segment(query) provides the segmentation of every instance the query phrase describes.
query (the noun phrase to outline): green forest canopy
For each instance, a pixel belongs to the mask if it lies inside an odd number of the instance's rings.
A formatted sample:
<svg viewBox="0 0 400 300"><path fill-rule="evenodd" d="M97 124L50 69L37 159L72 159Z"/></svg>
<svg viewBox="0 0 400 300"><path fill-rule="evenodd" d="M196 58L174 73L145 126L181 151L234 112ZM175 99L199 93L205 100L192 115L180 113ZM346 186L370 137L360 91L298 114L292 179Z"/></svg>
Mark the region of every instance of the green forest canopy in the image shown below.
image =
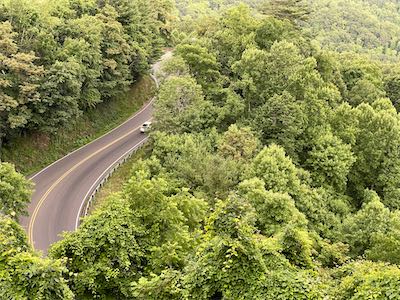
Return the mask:
<svg viewBox="0 0 400 300"><path fill-rule="evenodd" d="M48 258L43 259L28 246L24 232L11 218L20 213L25 200L19 202L16 210L7 201L1 208L4 215L0 220L0 298L27 299L40 295L39 299L111 299L399 299L400 265L400 126L399 106L400 80L397 63L383 57L377 46L360 44L362 51L343 41L350 48L342 49L331 39L328 44L316 42L303 25L305 18L312 19L299 1L271 1L265 9L241 5L219 10L209 15L182 18L171 32L171 39L176 42L173 58L164 63L158 76L162 82L155 105L154 128L147 157L133 164L130 178L119 193L112 195L74 233L66 233L63 239L51 247ZM9 164L0 169L0 196L8 198L7 189L14 181L24 199L30 188ZM177 6L181 12L186 6L180 2ZM317 31L321 38L328 32ZM91 16L83 12L80 19Z"/></svg>
<svg viewBox="0 0 400 300"><path fill-rule="evenodd" d="M163 46L167 42L169 21L172 4L169 0L146 1L142 0L133 1L57 0L36 1L16 0L0 0L0 140L8 140L18 134L35 130L48 131L52 132L63 126L73 123L76 117L103 101L110 101L122 93L142 74L147 71L149 66L159 55Z"/></svg>
<svg viewBox="0 0 400 300"><path fill-rule="evenodd" d="M337 51L343 52L347 51L363 53L367 53L377 59L397 61L400 49L400 3L395 0L384 1L380 0L287 0L216 0L212 1L204 0L177 0L177 8L184 19L195 19L210 15L214 12L243 2L256 9L253 13L272 14L280 18L290 18L295 17L295 21L310 35L324 47Z"/></svg>

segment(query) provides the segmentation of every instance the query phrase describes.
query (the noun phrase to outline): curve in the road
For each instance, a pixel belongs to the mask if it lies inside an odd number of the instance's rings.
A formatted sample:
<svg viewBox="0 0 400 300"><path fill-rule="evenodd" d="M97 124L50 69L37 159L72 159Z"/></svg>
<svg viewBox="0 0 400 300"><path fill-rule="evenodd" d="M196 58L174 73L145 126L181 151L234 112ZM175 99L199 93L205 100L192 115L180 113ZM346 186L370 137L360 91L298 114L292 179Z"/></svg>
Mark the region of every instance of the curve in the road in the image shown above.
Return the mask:
<svg viewBox="0 0 400 300"><path fill-rule="evenodd" d="M145 104L141 109L128 119L121 124L115 128L99 137L92 141L90 142L92 143L102 138L107 135L111 134L114 131L118 129L125 124L129 122L139 114L150 105L153 103L154 99L153 97L147 104ZM28 177L28 179L33 180L42 173L44 172L55 164L73 154L78 151L87 146L88 145L84 145L79 148L69 153L65 156L55 161L43 169L36 173ZM156 84L158 89L158 81L154 75L150 75L153 80Z"/></svg>
<svg viewBox="0 0 400 300"><path fill-rule="evenodd" d="M138 130L142 124L152 118L152 99L140 111L116 128L88 144L74 151L45 168L30 178L35 184L35 190L28 208L29 216L21 219L21 223L26 229L30 242L34 248L46 253L49 246L60 239L60 234L65 231L72 231L76 229L77 219L82 208L82 203L86 198L87 193L91 190L101 176L119 159L126 153L148 138ZM161 60L171 57L172 53L168 51ZM159 69L159 62L153 66L153 73Z"/></svg>
<svg viewBox="0 0 400 300"><path fill-rule="evenodd" d="M34 210L33 214L31 216L28 228L28 233L29 240L31 243L34 241L33 236L33 229L36 219L38 212L46 200L48 196L63 179L67 177L67 176L81 165L87 161L107 148L118 142L127 136L134 132L139 130L140 126L123 135L112 142L106 145L88 156L84 159L82 160L67 171L55 182L53 184L45 193L40 199Z"/></svg>

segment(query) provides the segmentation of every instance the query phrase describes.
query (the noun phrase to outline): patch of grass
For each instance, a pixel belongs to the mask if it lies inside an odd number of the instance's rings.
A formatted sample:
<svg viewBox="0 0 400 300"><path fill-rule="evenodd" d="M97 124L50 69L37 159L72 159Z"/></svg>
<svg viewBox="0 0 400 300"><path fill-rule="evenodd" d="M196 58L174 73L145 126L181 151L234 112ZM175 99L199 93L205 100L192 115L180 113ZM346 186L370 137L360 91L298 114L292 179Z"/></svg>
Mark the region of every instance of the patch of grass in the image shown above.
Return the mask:
<svg viewBox="0 0 400 300"><path fill-rule="evenodd" d="M145 102L155 95L156 87L154 82L150 76L145 76L134 84L128 92L120 97L111 101L101 103L77 119L70 127L59 130L56 134L35 133L17 138L10 143L4 146L2 153L2 160L15 164L17 170L26 175L32 174L36 172L72 151L90 142L119 125L142 107Z"/></svg>

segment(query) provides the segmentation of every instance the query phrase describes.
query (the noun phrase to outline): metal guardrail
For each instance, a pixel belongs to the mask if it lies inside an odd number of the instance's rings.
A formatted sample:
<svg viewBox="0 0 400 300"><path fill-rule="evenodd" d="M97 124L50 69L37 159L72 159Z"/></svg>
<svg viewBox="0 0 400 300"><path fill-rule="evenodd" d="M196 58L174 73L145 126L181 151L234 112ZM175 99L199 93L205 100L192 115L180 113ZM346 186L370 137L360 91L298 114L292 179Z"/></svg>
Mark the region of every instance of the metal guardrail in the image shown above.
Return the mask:
<svg viewBox="0 0 400 300"><path fill-rule="evenodd" d="M89 190L85 197L80 209L79 216L76 223L76 229L80 224L83 217L87 216L94 202L96 195L100 189L108 180L110 176L138 150L147 142L148 138L147 137L126 152L116 161L105 170L95 182Z"/></svg>

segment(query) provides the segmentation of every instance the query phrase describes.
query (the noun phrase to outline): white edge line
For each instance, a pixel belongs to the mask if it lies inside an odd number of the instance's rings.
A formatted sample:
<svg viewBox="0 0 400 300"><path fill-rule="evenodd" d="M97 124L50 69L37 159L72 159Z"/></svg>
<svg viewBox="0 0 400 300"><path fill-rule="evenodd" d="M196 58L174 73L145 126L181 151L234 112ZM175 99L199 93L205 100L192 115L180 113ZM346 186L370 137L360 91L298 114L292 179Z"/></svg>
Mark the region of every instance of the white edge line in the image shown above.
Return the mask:
<svg viewBox="0 0 400 300"><path fill-rule="evenodd" d="M110 134L124 125L129 122L139 114L141 113L151 105L154 101L156 97L153 97L146 105L142 107L140 111L136 112L135 114L125 121L110 131L107 132L101 136L95 139L89 143L82 146L75 150L60 158L43 169L33 175L31 175L27 178L30 180L34 180L33 179L38 176L57 163L67 158L73 154L95 142L100 139ZM150 74L150 76L156 84L157 89L159 85L158 81L154 75Z"/></svg>
<svg viewBox="0 0 400 300"><path fill-rule="evenodd" d="M140 145L140 144L148 139L148 137L147 137L143 139L138 143L131 148L116 160L97 178L88 191L85 196L80 206L76 219L75 226L75 230L79 227L79 223L81 216L81 214L82 210L87 198L92 191L93 193L94 188L106 173L109 172L112 167L120 160L129 153L131 152Z"/></svg>

